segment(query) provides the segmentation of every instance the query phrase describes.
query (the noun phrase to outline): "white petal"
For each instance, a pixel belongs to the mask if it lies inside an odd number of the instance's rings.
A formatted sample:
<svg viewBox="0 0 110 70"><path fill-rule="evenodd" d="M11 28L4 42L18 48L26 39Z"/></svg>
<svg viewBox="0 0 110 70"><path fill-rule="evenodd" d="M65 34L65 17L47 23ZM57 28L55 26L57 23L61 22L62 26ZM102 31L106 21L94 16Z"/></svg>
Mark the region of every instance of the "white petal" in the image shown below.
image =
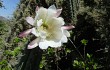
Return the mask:
<svg viewBox="0 0 110 70"><path fill-rule="evenodd" d="M34 28L33 27L31 33L35 35L35 36L39 36L39 35L36 29Z"/></svg>
<svg viewBox="0 0 110 70"><path fill-rule="evenodd" d="M38 13L36 11L35 22L37 22L38 17Z"/></svg>
<svg viewBox="0 0 110 70"><path fill-rule="evenodd" d="M56 11L55 17L57 17L61 14L62 10L63 9L57 9L57 13Z"/></svg>
<svg viewBox="0 0 110 70"><path fill-rule="evenodd" d="M47 23L49 27L56 28L57 27L58 28L65 24L64 20L62 20L64 19L60 17L58 18L54 17L52 18L53 17L49 18L47 22L45 23Z"/></svg>
<svg viewBox="0 0 110 70"><path fill-rule="evenodd" d="M47 49L49 45L48 44L48 43L44 41L45 42L39 42L39 45L40 49Z"/></svg>
<svg viewBox="0 0 110 70"><path fill-rule="evenodd" d="M44 31L40 31L39 34L40 37L44 39L46 38L46 32Z"/></svg>
<svg viewBox="0 0 110 70"><path fill-rule="evenodd" d="M64 35L67 35L65 36L70 37L70 33L66 30L63 30Z"/></svg>
<svg viewBox="0 0 110 70"><path fill-rule="evenodd" d="M61 40L62 43L66 43L67 42L67 38L64 34Z"/></svg>
<svg viewBox="0 0 110 70"><path fill-rule="evenodd" d="M50 41L51 40L57 42L59 42L61 39L63 35L63 33L61 29L59 28L55 29L49 29L48 32L48 37L47 35L46 40Z"/></svg>
<svg viewBox="0 0 110 70"><path fill-rule="evenodd" d="M57 10L56 9L55 5L51 5L47 10L49 11L47 11L46 22L51 18L54 17L56 17Z"/></svg>
<svg viewBox="0 0 110 70"><path fill-rule="evenodd" d="M65 23L63 18L61 17L55 18L54 16L54 18L58 23L56 24L64 25Z"/></svg>
<svg viewBox="0 0 110 70"><path fill-rule="evenodd" d="M34 19L31 17L26 17L26 20L29 24L34 25Z"/></svg>
<svg viewBox="0 0 110 70"><path fill-rule="evenodd" d="M64 19L61 17L58 18L58 19L61 23L63 26L65 24Z"/></svg>
<svg viewBox="0 0 110 70"><path fill-rule="evenodd" d="M38 10L38 15L37 20L43 19L41 20L45 21L46 20L47 14L47 9L42 7Z"/></svg>
<svg viewBox="0 0 110 70"><path fill-rule="evenodd" d="M48 15L52 16L53 17L57 17L61 14L62 10L63 9L56 9L55 5L51 5L48 9ZM49 17L48 16L48 18L49 18Z"/></svg>
<svg viewBox="0 0 110 70"><path fill-rule="evenodd" d="M38 22L37 20L37 26L40 27L43 23L41 18Z"/></svg>
<svg viewBox="0 0 110 70"><path fill-rule="evenodd" d="M62 24L64 24L64 21L60 19L62 18L57 18L55 17L53 18L49 18L51 19L47 22L48 26L48 30L47 30L49 34L49 37L47 37L48 39L46 40L53 40L57 42L60 41L63 35L63 33L61 29Z"/></svg>
<svg viewBox="0 0 110 70"><path fill-rule="evenodd" d="M53 33L54 35L54 36L53 40L57 42L60 41L63 35L62 31L60 29L52 32L55 32Z"/></svg>
<svg viewBox="0 0 110 70"><path fill-rule="evenodd" d="M55 16L57 12L55 11L57 10L49 9L48 8L48 12L46 18L46 23L50 18L55 17L57 16Z"/></svg>
<svg viewBox="0 0 110 70"><path fill-rule="evenodd" d="M61 46L61 44L62 46L61 41L57 42L51 41L49 41L47 42L50 47L52 47L56 48Z"/></svg>
<svg viewBox="0 0 110 70"><path fill-rule="evenodd" d="M39 42L40 42L40 38L38 38L34 40L30 43L29 42L28 49L32 49L38 46Z"/></svg>
<svg viewBox="0 0 110 70"><path fill-rule="evenodd" d="M48 9L56 10L56 9L55 5L51 5Z"/></svg>
<svg viewBox="0 0 110 70"><path fill-rule="evenodd" d="M31 33L32 29L29 29L19 34L19 37L24 37Z"/></svg>
<svg viewBox="0 0 110 70"><path fill-rule="evenodd" d="M38 13L36 11L35 21L34 22L34 26L37 26L38 18Z"/></svg>

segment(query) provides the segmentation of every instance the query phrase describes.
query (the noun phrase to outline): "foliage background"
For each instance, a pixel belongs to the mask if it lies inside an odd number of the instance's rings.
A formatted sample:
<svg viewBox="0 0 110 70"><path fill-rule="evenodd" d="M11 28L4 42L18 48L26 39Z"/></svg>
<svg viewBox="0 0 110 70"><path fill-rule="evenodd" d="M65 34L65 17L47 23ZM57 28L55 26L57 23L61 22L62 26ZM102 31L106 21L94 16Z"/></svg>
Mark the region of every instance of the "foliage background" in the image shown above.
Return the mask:
<svg viewBox="0 0 110 70"><path fill-rule="evenodd" d="M9 20L0 20L0 70L109 70L110 68L110 43L110 1L108 0L20 0L20 2L17 7L14 13L13 14L13 18ZM35 10L36 6L42 6L46 8L53 4L55 4L57 8L63 8L61 15L64 19L66 23L66 25L71 25L69 24L75 25L75 29L71 30L71 38L69 38L68 43L63 45L62 47L56 49L54 48L49 48L46 50L42 50L37 47L34 49L30 50L26 49L28 43L35 38L33 35L27 36L28 37L22 39L18 37L19 33L31 27L32 26L28 26L26 21L25 20L26 16L30 16L34 17L35 15ZM1 0L0 3L0 7L2 7L3 6Z"/></svg>

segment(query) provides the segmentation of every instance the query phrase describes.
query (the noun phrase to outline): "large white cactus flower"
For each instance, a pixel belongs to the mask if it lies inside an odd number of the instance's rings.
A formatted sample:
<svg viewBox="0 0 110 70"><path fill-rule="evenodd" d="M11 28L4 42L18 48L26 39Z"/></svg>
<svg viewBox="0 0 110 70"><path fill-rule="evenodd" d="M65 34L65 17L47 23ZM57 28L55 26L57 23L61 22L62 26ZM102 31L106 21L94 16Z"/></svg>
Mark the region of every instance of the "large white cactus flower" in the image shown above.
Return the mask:
<svg viewBox="0 0 110 70"><path fill-rule="evenodd" d="M26 20L30 25L34 26L34 27L23 32L18 36L23 37L29 34L30 33L34 34L36 37L35 41L34 39L30 44L29 42L28 49L30 49L34 48L38 46L42 49L46 49L50 46L51 47L56 47L54 48L59 47L63 44L61 43L66 43L67 41L67 37L70 37L70 33L66 30L74 28L74 26L63 26L65 23L62 17L58 17L61 13L62 9L55 9L57 8L53 5L52 5L47 9L43 7L39 7L41 8L37 7L36 10L36 15L34 20L32 17L27 17Z"/></svg>

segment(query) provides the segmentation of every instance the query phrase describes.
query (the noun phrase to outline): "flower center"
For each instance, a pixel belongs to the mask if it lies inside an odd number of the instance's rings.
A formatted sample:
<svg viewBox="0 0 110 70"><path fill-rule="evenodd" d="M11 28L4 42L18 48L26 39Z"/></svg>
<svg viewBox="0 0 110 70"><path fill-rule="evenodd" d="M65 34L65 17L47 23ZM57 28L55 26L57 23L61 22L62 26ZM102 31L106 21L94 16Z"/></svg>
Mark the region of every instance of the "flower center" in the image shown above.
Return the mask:
<svg viewBox="0 0 110 70"><path fill-rule="evenodd" d="M46 29L48 29L48 25L45 23L44 23L40 26L43 27L44 31Z"/></svg>
<svg viewBox="0 0 110 70"><path fill-rule="evenodd" d="M43 38L47 38L49 32L48 31L48 27L49 29L48 23L47 25L44 21L43 24L39 27L37 27L37 32L38 32L40 37Z"/></svg>

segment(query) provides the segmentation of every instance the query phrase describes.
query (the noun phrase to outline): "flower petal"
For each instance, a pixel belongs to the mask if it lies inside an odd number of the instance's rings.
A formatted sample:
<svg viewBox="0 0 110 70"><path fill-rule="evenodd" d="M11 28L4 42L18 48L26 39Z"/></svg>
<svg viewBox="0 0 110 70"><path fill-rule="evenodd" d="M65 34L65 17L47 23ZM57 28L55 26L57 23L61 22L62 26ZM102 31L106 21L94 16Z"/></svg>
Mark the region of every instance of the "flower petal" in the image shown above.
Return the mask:
<svg viewBox="0 0 110 70"><path fill-rule="evenodd" d="M36 11L40 10L39 9L38 5L36 8Z"/></svg>
<svg viewBox="0 0 110 70"><path fill-rule="evenodd" d="M61 40L62 35L63 36L63 34L62 31L59 29L58 31L56 30L56 31L54 31L54 33L56 37L55 37L56 41L58 41ZM56 31L57 31L57 32Z"/></svg>
<svg viewBox="0 0 110 70"><path fill-rule="evenodd" d="M29 24L34 25L34 19L31 17L26 17L26 20Z"/></svg>
<svg viewBox="0 0 110 70"><path fill-rule="evenodd" d="M46 22L50 19L50 18L55 17L55 16L57 12L55 5L51 5L47 10L49 11L47 11Z"/></svg>
<svg viewBox="0 0 110 70"><path fill-rule="evenodd" d="M62 43L66 43L67 41L67 37L64 35L63 34L61 41Z"/></svg>
<svg viewBox="0 0 110 70"><path fill-rule="evenodd" d="M47 9L42 7L38 10L38 13L37 20L43 19L41 20L45 21L46 20L47 14Z"/></svg>
<svg viewBox="0 0 110 70"><path fill-rule="evenodd" d="M48 19L48 21L46 23L48 24L49 27L52 27L52 30L54 28L56 29L56 28L61 28L61 26L65 24L64 19L60 17L57 18L55 17ZM55 27L56 27L56 28Z"/></svg>
<svg viewBox="0 0 110 70"><path fill-rule="evenodd" d="M65 36L70 37L70 33L66 30L63 30L64 35L67 35Z"/></svg>
<svg viewBox="0 0 110 70"><path fill-rule="evenodd" d="M46 32L42 30L39 32L39 36L44 39L46 38Z"/></svg>
<svg viewBox="0 0 110 70"><path fill-rule="evenodd" d="M38 22L36 21L38 18L38 13L39 7L37 5L36 10L35 22Z"/></svg>
<svg viewBox="0 0 110 70"><path fill-rule="evenodd" d="M31 33L35 35L35 36L39 36L39 35L35 28L32 28L32 29Z"/></svg>
<svg viewBox="0 0 110 70"><path fill-rule="evenodd" d="M62 17L58 17L58 19L61 23L63 26L65 24L64 19Z"/></svg>
<svg viewBox="0 0 110 70"><path fill-rule="evenodd" d="M51 40L57 42L59 42L61 39L63 35L63 34L60 28L57 29L52 31L52 30L49 32L50 34L46 39L50 41Z"/></svg>
<svg viewBox="0 0 110 70"><path fill-rule="evenodd" d="M53 17L57 17L61 14L62 10L63 9L56 9L55 5L51 5L48 9L48 15L51 15Z"/></svg>
<svg viewBox="0 0 110 70"><path fill-rule="evenodd" d="M48 44L48 43L44 41L45 42L39 42L39 45L40 49L47 49L49 45Z"/></svg>
<svg viewBox="0 0 110 70"><path fill-rule="evenodd" d="M29 49L33 49L33 48L37 47L40 41L40 38L37 38L30 43L29 44L27 48Z"/></svg>
<svg viewBox="0 0 110 70"><path fill-rule="evenodd" d="M32 29L29 29L19 34L19 37L24 37L31 33Z"/></svg>
<svg viewBox="0 0 110 70"><path fill-rule="evenodd" d="M48 12L46 18L46 23L50 18L55 17L56 17L56 12L57 14L56 10L50 9L48 9Z"/></svg>
<svg viewBox="0 0 110 70"><path fill-rule="evenodd" d="M40 27L43 23L41 18L38 22L37 20L37 26Z"/></svg>
<svg viewBox="0 0 110 70"><path fill-rule="evenodd" d="M71 25L72 26L62 26L62 28L67 30L75 28L75 27Z"/></svg>
<svg viewBox="0 0 110 70"><path fill-rule="evenodd" d="M34 24L37 20L38 18L38 12L36 12L35 20Z"/></svg>
<svg viewBox="0 0 110 70"><path fill-rule="evenodd" d="M56 9L55 5L51 5L48 9L56 10Z"/></svg>
<svg viewBox="0 0 110 70"><path fill-rule="evenodd" d="M55 17L57 17L61 14L62 10L63 9L58 9L55 15Z"/></svg>
<svg viewBox="0 0 110 70"><path fill-rule="evenodd" d="M52 47L56 48L61 46L61 44L62 46L61 41L57 42L51 41L47 41L48 45L51 47Z"/></svg>
<svg viewBox="0 0 110 70"><path fill-rule="evenodd" d="M52 17L54 18L49 18L51 19L47 22L48 26L47 33L48 33L47 37L48 35L47 40L52 40L56 42L60 41L63 35L63 33L61 29L62 24L64 24L64 21L60 19L62 18L60 18Z"/></svg>

